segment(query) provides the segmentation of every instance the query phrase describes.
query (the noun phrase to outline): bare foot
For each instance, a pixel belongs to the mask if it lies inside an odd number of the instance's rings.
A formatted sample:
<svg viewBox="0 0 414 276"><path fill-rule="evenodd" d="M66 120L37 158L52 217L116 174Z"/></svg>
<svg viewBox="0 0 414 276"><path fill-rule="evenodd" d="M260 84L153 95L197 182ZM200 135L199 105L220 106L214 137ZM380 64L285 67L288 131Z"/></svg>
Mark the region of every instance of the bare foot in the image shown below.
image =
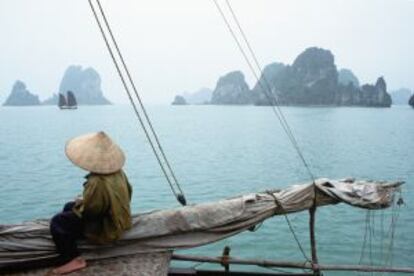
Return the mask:
<svg viewBox="0 0 414 276"><path fill-rule="evenodd" d="M85 268L87 265L85 260L81 257L78 257L73 259L67 263L57 268L52 271L55 275L59 275L66 274Z"/></svg>

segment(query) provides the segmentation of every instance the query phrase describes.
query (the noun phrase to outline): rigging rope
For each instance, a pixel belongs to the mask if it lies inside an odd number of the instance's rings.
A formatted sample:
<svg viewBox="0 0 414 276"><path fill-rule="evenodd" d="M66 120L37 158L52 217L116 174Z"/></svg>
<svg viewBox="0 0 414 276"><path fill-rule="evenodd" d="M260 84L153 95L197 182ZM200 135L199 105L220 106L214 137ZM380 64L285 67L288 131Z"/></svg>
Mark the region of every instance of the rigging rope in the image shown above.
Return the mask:
<svg viewBox="0 0 414 276"><path fill-rule="evenodd" d="M367 262L363 261L367 258L370 265L374 264L374 259L377 260L377 264L386 267L392 267L393 263L394 245L395 235L396 231L397 223L400 213L400 208L403 203L401 203L401 193L398 201L394 200L392 206L389 216L390 223L388 231L385 235L384 230L384 223L385 215L384 210L381 214L380 218L380 224L376 226L380 228L379 233L379 241L373 244L374 239L372 239L376 236L375 227L375 221L376 219L373 212L370 210L367 211L365 222L365 232L363 241L361 251L359 262L360 266L361 265ZM384 249L387 251L384 254Z"/></svg>
<svg viewBox="0 0 414 276"><path fill-rule="evenodd" d="M272 108L273 112L279 120L281 125L296 151L307 171L315 186L315 178L308 163L305 158L293 133L280 107L280 103L278 99L276 91L272 91L270 84L266 77L254 51L231 5L229 0L225 0L225 1L235 23L245 43L258 72L260 72L261 80L258 75L235 33L222 9L216 0L213 0L223 20L252 73L256 79L259 86L269 102ZM381 258L384 266L388 265L392 266L393 260L393 254L395 231L399 215L399 207L404 204L400 194L398 202L393 204L390 227L387 235L389 240L388 250L384 260L383 251L383 245L381 242ZM360 264L362 263L368 238L369 246L369 260L371 265L373 265L372 245L372 237L375 236L375 215L368 211L363 247L361 251ZM304 255L305 259L309 260L303 250L301 245L286 214L285 217L289 226L289 227L299 247ZM381 221L381 238L383 238L383 221ZM396 210L396 205L398 205L398 209Z"/></svg>
<svg viewBox="0 0 414 276"><path fill-rule="evenodd" d="M273 112L278 119L282 127L289 139L306 169L312 182L315 183L315 178L305 158L302 153L297 141L280 107L280 104L276 96L272 92L270 87L271 87L263 71L242 27L229 1L226 0L227 5L238 28L247 46L257 68L255 69L248 57L246 52L243 48L241 44L222 9L216 0L213 0L223 20L248 66L256 79L259 86L269 102ZM296 234L288 216L285 213L284 216L291 232L301 252L306 260L310 261L305 252L301 243ZM263 85L256 70L257 69L259 71L266 86Z"/></svg>
<svg viewBox="0 0 414 276"><path fill-rule="evenodd" d="M307 256L299 239L294 230L294 228L286 212L283 212L283 214L288 225L289 229L293 236L297 244L297 245L303 256L307 262L311 262L311 261L308 256ZM266 191L266 193L270 195L273 199L277 208L282 208L280 209L284 210L284 208L280 201L278 199L273 192L269 191Z"/></svg>
<svg viewBox="0 0 414 276"><path fill-rule="evenodd" d="M105 44L117 71L127 95L142 128L155 156L168 183L172 192L181 205L186 205L186 200L182 189L168 160L157 135L140 96L137 90L128 68L108 22L106 15L99 0L96 1L105 25L110 36L111 40L115 47L116 52L127 75L127 77L132 87L132 89L144 115L143 119L139 112L127 83L112 49L95 8L91 0L88 0L91 9L105 43ZM155 147L154 142L150 135L150 131L154 138L157 148ZM143 120L145 119L150 129L148 130ZM179 192L177 193L175 186ZM164 165L165 162L166 168Z"/></svg>
<svg viewBox="0 0 414 276"><path fill-rule="evenodd" d="M267 79L258 60L244 31L229 1L226 0L227 5L238 28L240 32L247 47L257 69L255 69L246 52L243 48L241 44L222 9L218 3L217 0L213 0L222 18L238 48L245 60L248 66L255 78L263 93L269 102L273 112L278 119L282 127L289 139L306 169L309 176L313 183L315 182L315 177L311 170L309 165L304 156L300 148L291 128L288 123L281 109L279 100L278 100L277 96L272 93L270 84ZM256 70L261 74L263 81L265 85L263 85L261 80Z"/></svg>

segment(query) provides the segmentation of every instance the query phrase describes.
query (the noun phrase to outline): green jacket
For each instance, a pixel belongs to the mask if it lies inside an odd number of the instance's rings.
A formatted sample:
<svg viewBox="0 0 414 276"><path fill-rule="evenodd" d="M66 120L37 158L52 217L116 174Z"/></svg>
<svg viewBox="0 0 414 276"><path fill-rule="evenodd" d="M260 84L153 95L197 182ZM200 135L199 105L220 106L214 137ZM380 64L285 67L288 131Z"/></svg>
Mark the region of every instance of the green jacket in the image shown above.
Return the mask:
<svg viewBox="0 0 414 276"><path fill-rule="evenodd" d="M132 193L132 189L124 172L121 170L115 173L106 175L91 173L85 177L87 180L84 185L83 200L78 204L76 204L73 210L77 215L83 219L85 227L84 233L86 238L97 243L107 243L119 239L124 231L131 228L132 222L130 208L130 202Z"/></svg>

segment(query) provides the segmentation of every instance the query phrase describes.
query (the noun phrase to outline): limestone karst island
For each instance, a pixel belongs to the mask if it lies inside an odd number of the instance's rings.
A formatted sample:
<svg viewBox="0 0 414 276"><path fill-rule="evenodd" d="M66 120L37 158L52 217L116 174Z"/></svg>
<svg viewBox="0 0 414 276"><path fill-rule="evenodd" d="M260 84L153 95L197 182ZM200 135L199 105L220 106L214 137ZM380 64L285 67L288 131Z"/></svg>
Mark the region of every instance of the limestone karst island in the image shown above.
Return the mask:
<svg viewBox="0 0 414 276"><path fill-rule="evenodd" d="M264 90L270 91L277 97L277 104L291 106L351 106L374 107L390 107L392 103L391 97L387 90L387 86L384 77L380 77L372 84L360 84L357 77L348 69L336 69L334 55L328 50L315 47L311 47L302 52L295 60L292 65L286 65L282 63L273 63L266 66L259 81L251 89L246 82L244 75L240 70L227 73L218 80L216 86L209 99L204 100L203 104L224 105L275 105L276 102L270 101ZM186 94L177 95L173 102L174 105L187 105Z"/></svg>
<svg viewBox="0 0 414 276"><path fill-rule="evenodd" d="M112 103L107 99L106 99L101 88L101 78L96 70L90 67L84 69L80 66L71 65L65 71L59 85L58 89L48 98L43 101L40 101L38 95L30 91L26 83L18 79L14 84L9 95L3 104L5 106L26 106L49 105L57 105L59 100L58 93L62 93L66 94L67 91L73 91L79 105L107 105Z"/></svg>

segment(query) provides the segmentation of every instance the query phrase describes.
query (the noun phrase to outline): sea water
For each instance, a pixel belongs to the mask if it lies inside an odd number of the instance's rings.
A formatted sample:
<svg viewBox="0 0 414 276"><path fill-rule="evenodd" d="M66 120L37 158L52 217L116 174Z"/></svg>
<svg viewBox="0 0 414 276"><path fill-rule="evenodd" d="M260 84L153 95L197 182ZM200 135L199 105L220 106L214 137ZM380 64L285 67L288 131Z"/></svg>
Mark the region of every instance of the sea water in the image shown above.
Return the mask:
<svg viewBox="0 0 414 276"><path fill-rule="evenodd" d="M414 110L408 106L387 108L313 108L281 107L313 174L317 177L339 178L352 177L365 179L404 180L403 193L405 204L399 208L371 212L341 204L318 209L316 224L319 263L359 264L362 256L362 264L380 263L381 259L395 266L414 266ZM82 192L84 171L72 165L64 153L65 142L72 137L89 132L104 130L123 148L127 157L125 170L133 186L132 208L135 213L178 206L161 171L130 106L126 105L108 106L80 106L78 110L60 110L53 106L29 107L0 107L0 224L8 224L41 218L49 218L61 209L62 205ZM161 142L190 204L217 200L246 193L286 187L292 184L310 181L310 177L285 133L269 107L242 106L205 106L149 106L148 111ZM220 255L224 246L231 246L231 256L249 258L300 261L305 260L283 216L268 219L256 232L246 232L232 238L199 248L180 252L213 256ZM288 215L292 226L307 256L310 257L308 218L307 212ZM267 271L256 267L245 268L233 266L230 269ZM395 233L389 228L392 218L397 219ZM218 266L203 264L197 268L222 268ZM190 264L174 262L174 265L185 266Z"/></svg>

